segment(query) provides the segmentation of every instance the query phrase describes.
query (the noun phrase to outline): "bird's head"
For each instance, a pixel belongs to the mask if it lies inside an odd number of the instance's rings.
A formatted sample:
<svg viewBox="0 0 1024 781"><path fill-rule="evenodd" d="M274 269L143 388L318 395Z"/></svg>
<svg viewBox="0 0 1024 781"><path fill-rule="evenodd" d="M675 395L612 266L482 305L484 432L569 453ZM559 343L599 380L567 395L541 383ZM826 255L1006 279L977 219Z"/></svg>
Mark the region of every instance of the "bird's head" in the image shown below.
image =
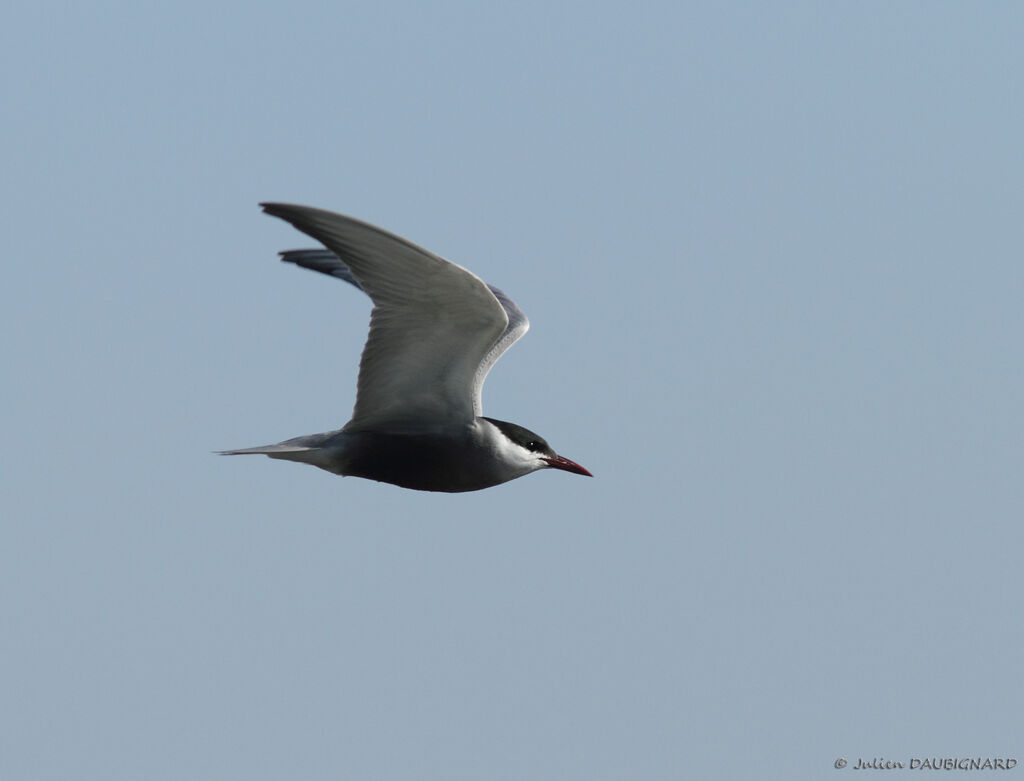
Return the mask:
<svg viewBox="0 0 1024 781"><path fill-rule="evenodd" d="M546 468L553 468L587 476L593 476L589 471L580 465L557 454L541 436L519 425L490 418L482 418L493 426L493 441L496 454L509 468L517 471L520 475Z"/></svg>

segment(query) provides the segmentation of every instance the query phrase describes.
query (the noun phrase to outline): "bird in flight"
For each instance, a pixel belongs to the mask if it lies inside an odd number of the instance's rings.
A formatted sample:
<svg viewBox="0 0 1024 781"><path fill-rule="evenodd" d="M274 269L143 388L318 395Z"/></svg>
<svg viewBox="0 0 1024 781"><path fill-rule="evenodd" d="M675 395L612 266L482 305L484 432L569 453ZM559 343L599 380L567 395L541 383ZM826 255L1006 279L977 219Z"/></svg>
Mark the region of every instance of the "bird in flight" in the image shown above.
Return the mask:
<svg viewBox="0 0 1024 781"><path fill-rule="evenodd" d="M282 219L323 244L325 248L282 251L282 260L344 280L365 292L373 302L369 334L360 362L356 400L351 420L339 430L297 437L272 445L220 452L224 455L258 454L309 464L342 476L356 476L417 490L451 492L474 491L494 486L547 467L592 476L584 467L555 453L543 438L520 425L482 416L481 388L488 372L501 355L529 329L525 314L501 291L466 270L406 240L367 223L326 210L298 205L263 203L264 212Z"/></svg>

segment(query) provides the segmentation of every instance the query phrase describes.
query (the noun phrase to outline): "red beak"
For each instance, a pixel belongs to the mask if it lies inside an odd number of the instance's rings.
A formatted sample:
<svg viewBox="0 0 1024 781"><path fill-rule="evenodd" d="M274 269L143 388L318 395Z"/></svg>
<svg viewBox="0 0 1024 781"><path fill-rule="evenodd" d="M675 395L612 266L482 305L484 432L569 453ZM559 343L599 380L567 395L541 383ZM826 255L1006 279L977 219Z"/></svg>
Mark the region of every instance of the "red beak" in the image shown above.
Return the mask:
<svg viewBox="0 0 1024 781"><path fill-rule="evenodd" d="M593 476L589 471L580 465L570 460L560 456L556 455L552 457L544 457L543 459L551 467L586 476Z"/></svg>

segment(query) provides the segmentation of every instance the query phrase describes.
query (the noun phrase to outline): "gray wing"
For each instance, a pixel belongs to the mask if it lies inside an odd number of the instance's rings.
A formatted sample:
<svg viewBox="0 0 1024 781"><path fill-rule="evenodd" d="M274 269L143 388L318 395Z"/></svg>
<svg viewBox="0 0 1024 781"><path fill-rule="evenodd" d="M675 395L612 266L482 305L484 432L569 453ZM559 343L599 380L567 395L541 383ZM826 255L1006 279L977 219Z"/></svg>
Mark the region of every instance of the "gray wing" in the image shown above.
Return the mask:
<svg viewBox="0 0 1024 781"><path fill-rule="evenodd" d="M440 423L462 422L482 415L481 390L485 377L498 358L528 329L528 319L503 292L491 287L470 272L399 237L368 224L332 212L300 206L263 204L265 212L284 219L325 245L329 250L295 250L282 253L282 260L345 280L366 292L374 302L369 336L361 359L355 411L347 429L411 425L424 420Z"/></svg>
<svg viewBox="0 0 1024 781"><path fill-rule="evenodd" d="M479 368L478 393L489 370L507 349L526 333L529 327L529 322L525 314L503 291L491 285L487 285L505 311L508 318L508 326L484 359ZM329 275L345 281L361 290L361 286L350 270L338 256L326 249L299 249L279 252L282 261L296 264L297 266ZM479 409L477 415L483 414Z"/></svg>

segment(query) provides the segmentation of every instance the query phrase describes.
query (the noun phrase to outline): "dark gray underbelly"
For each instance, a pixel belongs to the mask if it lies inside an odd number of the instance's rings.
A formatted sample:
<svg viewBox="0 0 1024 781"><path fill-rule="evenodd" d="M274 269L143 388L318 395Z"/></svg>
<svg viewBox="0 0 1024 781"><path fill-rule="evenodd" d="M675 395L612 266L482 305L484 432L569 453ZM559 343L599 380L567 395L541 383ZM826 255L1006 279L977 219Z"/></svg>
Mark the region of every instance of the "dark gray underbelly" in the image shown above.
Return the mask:
<svg viewBox="0 0 1024 781"><path fill-rule="evenodd" d="M498 484L504 480L496 478L486 456L475 447L469 436L451 437L388 434L365 432L346 432L352 439L348 447L344 466L339 470L341 474L366 478L418 490L456 492L477 490Z"/></svg>

